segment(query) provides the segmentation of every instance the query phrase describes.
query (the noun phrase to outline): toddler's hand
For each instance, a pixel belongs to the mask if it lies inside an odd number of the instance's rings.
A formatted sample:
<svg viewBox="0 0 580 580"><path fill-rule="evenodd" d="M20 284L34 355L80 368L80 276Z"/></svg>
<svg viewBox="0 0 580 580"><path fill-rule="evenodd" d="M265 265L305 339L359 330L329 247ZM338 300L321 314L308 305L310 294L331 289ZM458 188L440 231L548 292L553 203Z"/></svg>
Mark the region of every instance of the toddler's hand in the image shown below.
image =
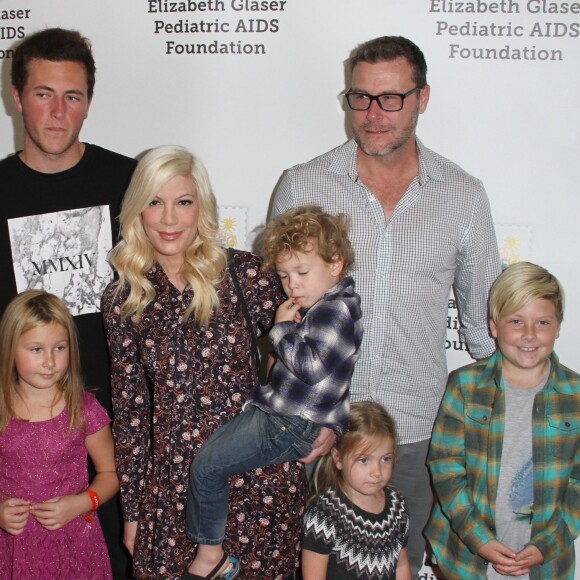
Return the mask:
<svg viewBox="0 0 580 580"><path fill-rule="evenodd" d="M30 513L31 502L26 500L15 498L10 498L0 503L0 528L12 535L16 536L21 534L24 530L27 524Z"/></svg>
<svg viewBox="0 0 580 580"><path fill-rule="evenodd" d="M297 303L296 305L291 298L281 304L278 308L275 315L275 323L286 322L290 322L292 321L297 323L300 322L301 317L299 311L300 307Z"/></svg>

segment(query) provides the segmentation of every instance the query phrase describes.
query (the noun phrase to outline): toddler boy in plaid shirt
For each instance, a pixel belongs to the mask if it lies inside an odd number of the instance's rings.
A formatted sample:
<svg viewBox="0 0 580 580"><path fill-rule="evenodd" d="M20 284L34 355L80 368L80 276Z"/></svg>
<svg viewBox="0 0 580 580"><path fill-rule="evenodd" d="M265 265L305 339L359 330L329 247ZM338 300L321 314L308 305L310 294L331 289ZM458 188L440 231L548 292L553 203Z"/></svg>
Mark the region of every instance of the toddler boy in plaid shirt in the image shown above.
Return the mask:
<svg viewBox="0 0 580 580"><path fill-rule="evenodd" d="M288 299L277 309L274 325L269 334L277 359L268 384L255 387L241 413L211 436L196 455L191 467L187 511L187 535L199 545L196 557L183 578L235 578L240 565L234 556L224 554L222 546L226 523L230 476L268 465L297 460L309 455L322 427L332 428L339 436L348 425L349 413L348 389L362 340L362 319L359 295L355 292L353 279L344 274L355 258L348 237L348 223L345 215L331 216L315 206L303 206L288 211L267 224L264 234L264 269L276 270Z"/></svg>

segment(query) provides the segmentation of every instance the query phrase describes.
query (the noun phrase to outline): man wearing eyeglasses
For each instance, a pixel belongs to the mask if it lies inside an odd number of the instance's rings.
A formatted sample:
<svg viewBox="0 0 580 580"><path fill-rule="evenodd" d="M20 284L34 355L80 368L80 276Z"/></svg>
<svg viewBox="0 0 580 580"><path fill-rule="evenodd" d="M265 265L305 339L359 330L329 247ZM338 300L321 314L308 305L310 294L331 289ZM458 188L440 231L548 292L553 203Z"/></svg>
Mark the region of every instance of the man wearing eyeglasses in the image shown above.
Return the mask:
<svg viewBox="0 0 580 580"><path fill-rule="evenodd" d="M405 496L410 514L409 552L414 579L421 568L425 544L421 534L432 506L432 494L425 461L433 424L447 381L445 346L448 299L453 285L462 324L460 332L473 358L485 358L493 353L495 346L487 328L487 300L489 288L500 272L500 262L488 200L482 183L446 159L425 147L415 135L418 118L427 108L430 92L423 53L413 42L401 37L380 37L358 46L350 60L351 85L344 95L350 111L354 138L320 157L286 171L274 196L273 216L299 205L315 204L332 213L347 213L351 219L351 240L355 249L354 277L361 296L365 329L361 357L355 368L350 391L352 401L369 400L380 402L395 418L398 430L398 459L392 482Z"/></svg>

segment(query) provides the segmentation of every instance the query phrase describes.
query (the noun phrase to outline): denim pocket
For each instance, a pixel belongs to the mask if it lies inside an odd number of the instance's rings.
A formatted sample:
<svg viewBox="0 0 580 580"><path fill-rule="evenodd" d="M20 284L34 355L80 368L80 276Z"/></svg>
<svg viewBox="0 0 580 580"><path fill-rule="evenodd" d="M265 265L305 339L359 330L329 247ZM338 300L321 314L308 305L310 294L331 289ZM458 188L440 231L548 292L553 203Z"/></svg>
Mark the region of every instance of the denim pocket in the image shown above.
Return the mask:
<svg viewBox="0 0 580 580"><path fill-rule="evenodd" d="M278 439L281 447L286 446L292 446L296 451L298 458L304 457L310 454L314 442L320 433L321 427L310 421L298 416L289 416L283 417L275 416L271 416L272 425L277 429L278 433L276 438Z"/></svg>

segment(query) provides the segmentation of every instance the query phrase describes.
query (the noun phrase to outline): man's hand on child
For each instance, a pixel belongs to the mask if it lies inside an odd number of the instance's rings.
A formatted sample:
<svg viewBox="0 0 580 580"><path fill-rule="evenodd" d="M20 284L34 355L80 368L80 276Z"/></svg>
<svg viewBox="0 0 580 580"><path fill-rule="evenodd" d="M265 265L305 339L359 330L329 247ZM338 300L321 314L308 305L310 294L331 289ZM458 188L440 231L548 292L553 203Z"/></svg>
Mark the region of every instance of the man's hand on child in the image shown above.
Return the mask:
<svg viewBox="0 0 580 580"><path fill-rule="evenodd" d="M280 305L277 310L275 316L275 323L286 322L290 322L292 321L297 323L301 321L301 316L299 312L300 305L294 302L292 298L289 298Z"/></svg>
<svg viewBox="0 0 580 580"><path fill-rule="evenodd" d="M319 457L328 454L336 442L336 435L333 430L325 427L322 427L319 435L313 444L312 452L306 457L300 459L299 462L306 464L310 463Z"/></svg>
<svg viewBox="0 0 580 580"><path fill-rule="evenodd" d="M27 524L30 513L31 502L26 500L15 498L10 498L0 503L0 528L12 535L16 536L21 534L24 530Z"/></svg>

